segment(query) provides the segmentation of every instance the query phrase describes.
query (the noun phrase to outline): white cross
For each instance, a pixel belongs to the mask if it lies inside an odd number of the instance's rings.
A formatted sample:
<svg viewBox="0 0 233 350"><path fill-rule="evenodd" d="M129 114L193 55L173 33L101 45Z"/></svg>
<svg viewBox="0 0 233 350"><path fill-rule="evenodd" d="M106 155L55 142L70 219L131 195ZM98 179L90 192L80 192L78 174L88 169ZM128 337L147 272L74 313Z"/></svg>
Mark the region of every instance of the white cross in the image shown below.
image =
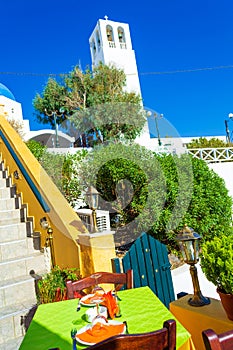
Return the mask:
<svg viewBox="0 0 233 350"><path fill-rule="evenodd" d="M108 20L108 16L104 15L106 16L104 16L105 20Z"/></svg>

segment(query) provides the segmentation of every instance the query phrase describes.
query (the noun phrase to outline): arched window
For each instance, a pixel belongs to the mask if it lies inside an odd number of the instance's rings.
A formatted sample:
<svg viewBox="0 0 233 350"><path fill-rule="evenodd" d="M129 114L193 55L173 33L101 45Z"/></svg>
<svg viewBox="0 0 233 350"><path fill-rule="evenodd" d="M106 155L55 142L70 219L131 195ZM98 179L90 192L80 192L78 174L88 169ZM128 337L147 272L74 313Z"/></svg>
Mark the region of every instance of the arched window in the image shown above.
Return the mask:
<svg viewBox="0 0 233 350"><path fill-rule="evenodd" d="M120 48L122 49L126 49L126 45L125 34L124 29L122 27L118 27L117 29L119 42L120 42Z"/></svg>
<svg viewBox="0 0 233 350"><path fill-rule="evenodd" d="M94 40L92 40L92 47L93 55L97 54L96 53L96 46Z"/></svg>
<svg viewBox="0 0 233 350"><path fill-rule="evenodd" d="M113 32L113 30L111 26L109 25L107 25L106 28L107 40L110 41L114 41Z"/></svg>
<svg viewBox="0 0 233 350"><path fill-rule="evenodd" d="M120 42L123 43L121 42L125 43L125 38L124 29L122 27L118 27L117 32L118 30L118 34L119 42Z"/></svg>
<svg viewBox="0 0 233 350"><path fill-rule="evenodd" d="M101 45L100 38L98 30L96 33L97 45L98 50L99 49Z"/></svg>

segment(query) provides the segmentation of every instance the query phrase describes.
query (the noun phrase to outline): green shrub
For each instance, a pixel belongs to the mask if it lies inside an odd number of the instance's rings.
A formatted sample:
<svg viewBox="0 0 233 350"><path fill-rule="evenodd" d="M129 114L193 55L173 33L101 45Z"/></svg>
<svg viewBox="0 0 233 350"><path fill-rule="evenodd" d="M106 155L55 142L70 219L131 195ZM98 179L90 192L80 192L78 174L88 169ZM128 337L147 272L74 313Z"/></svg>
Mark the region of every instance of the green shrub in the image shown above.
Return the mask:
<svg viewBox="0 0 233 350"><path fill-rule="evenodd" d="M38 142L34 140L28 140L30 141L26 142L27 147L28 147L38 161L43 157L44 152L46 152L47 148L47 147L42 145Z"/></svg>
<svg viewBox="0 0 233 350"><path fill-rule="evenodd" d="M207 241L202 244L201 255L200 254L201 262L201 266L206 278L214 284L218 288L223 292L233 294L233 234L231 229L220 237L214 237L211 241Z"/></svg>
<svg viewBox="0 0 233 350"><path fill-rule="evenodd" d="M145 231L166 244L172 249L177 249L175 237L185 224L191 227L203 237L203 241L210 240L215 236L219 236L228 229L231 224L232 200L228 193L223 179L216 174L203 160L197 159L188 154L176 155L157 155L138 145L111 144L106 147L95 148L93 152L89 153L81 168L81 176L80 180L84 188L90 184L94 185L101 195L100 208L110 211L111 218L119 214L121 226L116 228L116 233L134 238L142 232Z"/></svg>

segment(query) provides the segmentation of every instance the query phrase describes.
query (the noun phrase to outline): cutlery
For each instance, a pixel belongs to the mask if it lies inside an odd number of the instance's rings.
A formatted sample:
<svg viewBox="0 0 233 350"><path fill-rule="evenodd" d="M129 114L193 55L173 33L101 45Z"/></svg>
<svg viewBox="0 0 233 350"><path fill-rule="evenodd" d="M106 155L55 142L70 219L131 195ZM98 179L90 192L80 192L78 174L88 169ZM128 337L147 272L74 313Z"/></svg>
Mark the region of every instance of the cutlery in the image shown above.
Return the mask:
<svg viewBox="0 0 233 350"><path fill-rule="evenodd" d="M123 325L124 324L126 328L126 332L124 333L129 334L128 326L127 321L123 321Z"/></svg>
<svg viewBox="0 0 233 350"><path fill-rule="evenodd" d="M81 298L79 298L79 299L76 311L78 311L76 312L80 311L81 307Z"/></svg>
<svg viewBox="0 0 233 350"><path fill-rule="evenodd" d="M73 340L73 350L77 350L76 345L76 337L75 337L77 333L77 329L75 328L71 330L71 337Z"/></svg>

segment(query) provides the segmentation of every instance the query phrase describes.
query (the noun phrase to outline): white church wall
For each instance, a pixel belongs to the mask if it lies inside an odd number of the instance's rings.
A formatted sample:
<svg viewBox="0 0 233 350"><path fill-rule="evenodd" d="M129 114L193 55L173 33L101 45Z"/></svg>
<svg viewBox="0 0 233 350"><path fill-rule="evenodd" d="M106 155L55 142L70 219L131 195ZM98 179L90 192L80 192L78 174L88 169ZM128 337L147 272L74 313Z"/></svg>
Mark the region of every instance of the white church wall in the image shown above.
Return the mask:
<svg viewBox="0 0 233 350"><path fill-rule="evenodd" d="M208 164L209 168L213 170L216 173L225 181L226 188L228 189L229 193L229 194L233 199L233 162L223 162L221 163L212 163Z"/></svg>
<svg viewBox="0 0 233 350"><path fill-rule="evenodd" d="M12 118L16 119L20 121L23 121L23 117L21 104L2 95L0 97L0 104L4 105L4 110L10 118Z"/></svg>

